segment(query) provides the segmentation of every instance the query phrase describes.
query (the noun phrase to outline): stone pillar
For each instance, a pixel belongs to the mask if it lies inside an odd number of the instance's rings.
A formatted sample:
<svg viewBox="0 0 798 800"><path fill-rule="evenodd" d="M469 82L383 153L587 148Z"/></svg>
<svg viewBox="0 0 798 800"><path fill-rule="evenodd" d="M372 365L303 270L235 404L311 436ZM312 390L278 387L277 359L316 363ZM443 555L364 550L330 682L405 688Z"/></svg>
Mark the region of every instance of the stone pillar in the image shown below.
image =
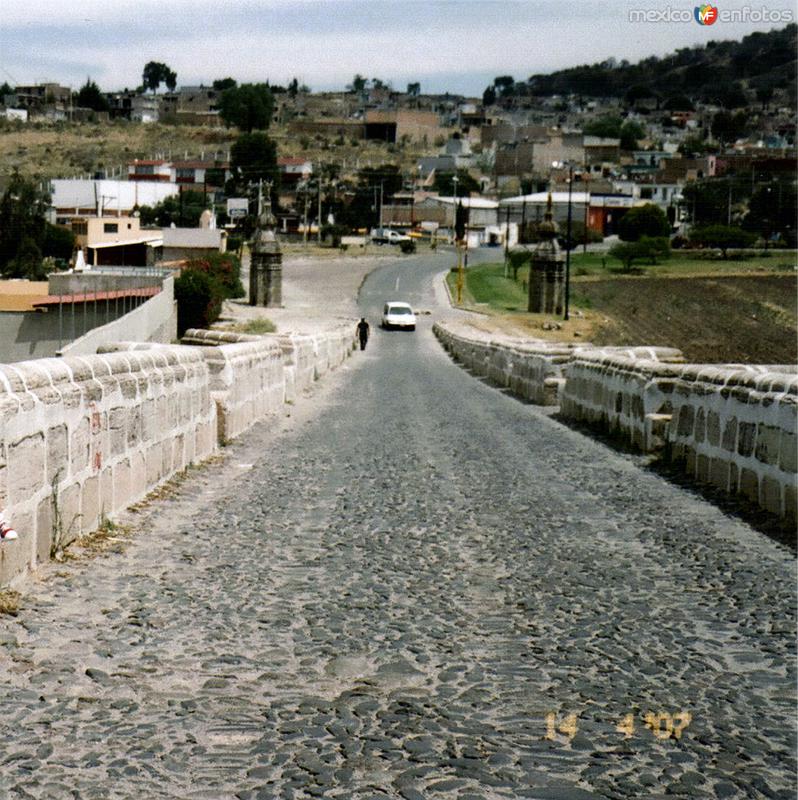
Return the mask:
<svg viewBox="0 0 798 800"><path fill-rule="evenodd" d="M276 236L275 230L277 222L271 210L271 202L268 194L263 204L263 212L259 215L257 224L250 247L249 304L270 307L280 306L282 302L282 254Z"/></svg>
<svg viewBox="0 0 798 800"><path fill-rule="evenodd" d="M540 241L533 253L530 268L528 295L528 311L534 313L561 314L563 310L564 294L563 280L564 276L564 263L557 239L558 226L553 220L551 195L549 195L544 221L538 226Z"/></svg>

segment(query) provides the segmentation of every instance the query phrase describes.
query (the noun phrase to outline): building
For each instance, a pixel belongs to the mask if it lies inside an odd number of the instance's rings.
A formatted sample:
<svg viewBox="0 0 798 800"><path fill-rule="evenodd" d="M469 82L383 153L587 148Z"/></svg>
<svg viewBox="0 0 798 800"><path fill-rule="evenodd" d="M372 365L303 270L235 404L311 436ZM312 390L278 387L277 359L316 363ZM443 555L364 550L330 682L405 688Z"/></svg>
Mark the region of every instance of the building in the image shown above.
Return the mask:
<svg viewBox="0 0 798 800"><path fill-rule="evenodd" d="M50 182L51 200L51 215L53 223L68 226L75 217L99 217L109 214L120 216L131 216L138 207L145 206L155 206L168 197L178 195L179 187L174 183L109 180L57 179Z"/></svg>
<svg viewBox="0 0 798 800"><path fill-rule="evenodd" d="M171 166L171 162L164 160L135 160L128 164L128 181L155 182L171 182L172 178Z"/></svg>
<svg viewBox="0 0 798 800"><path fill-rule="evenodd" d="M549 196L549 192L538 192L530 194L507 198L500 201L499 206L499 216L502 222L507 220L506 214L509 208L509 221L523 224L543 221L546 213ZM574 191L570 193L566 191L556 191L551 193L553 220L561 227L567 223L569 204L570 203L572 220L581 220L585 218L590 201L590 194L586 192Z"/></svg>
<svg viewBox="0 0 798 800"><path fill-rule="evenodd" d="M411 141L432 144L436 139L446 136L447 130L440 125L439 115L435 112L416 110L367 110L365 117L365 138L394 143L406 137Z"/></svg>
<svg viewBox="0 0 798 800"><path fill-rule="evenodd" d="M161 260L165 262L198 258L209 254L226 252L227 232L221 229L185 228L163 228L161 232L162 236L162 247Z"/></svg>
<svg viewBox="0 0 798 800"><path fill-rule="evenodd" d="M76 239L76 246L84 250L86 263L93 266L145 266L156 258L151 249L162 246L162 235L160 230L141 230L139 217L105 216L107 217L77 218L72 221L70 227Z"/></svg>
<svg viewBox="0 0 798 800"><path fill-rule="evenodd" d="M21 109L26 109L32 114L42 114L48 109L57 109L64 112L72 106L72 88L62 86L56 83L44 83L32 85L21 85L16 87L11 106Z"/></svg>
<svg viewBox="0 0 798 800"><path fill-rule="evenodd" d="M286 189L295 188L297 184L310 178L313 173L313 165L311 161L305 158L299 157L279 157L277 163L281 178L281 188Z"/></svg>

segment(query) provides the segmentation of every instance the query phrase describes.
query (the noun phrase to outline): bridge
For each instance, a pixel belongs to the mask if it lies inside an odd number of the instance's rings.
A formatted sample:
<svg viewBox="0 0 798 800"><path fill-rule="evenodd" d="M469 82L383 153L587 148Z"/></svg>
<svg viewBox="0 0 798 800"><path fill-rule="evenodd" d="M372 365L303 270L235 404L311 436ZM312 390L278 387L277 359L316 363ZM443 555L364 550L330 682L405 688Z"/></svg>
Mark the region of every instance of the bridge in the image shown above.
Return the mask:
<svg viewBox="0 0 798 800"><path fill-rule="evenodd" d="M796 790L795 552L691 488L652 469L650 455L625 451L564 421L555 406L524 403L509 376L504 391L455 364L439 341L464 360L457 318L446 306L439 278L450 257L383 258L359 290L358 308L374 325L366 352L351 352L351 327L324 336L286 336L273 341L198 339L206 348L119 349L80 379L95 385L95 412L72 447L72 431L32 440L5 456L8 497L33 497L14 521L21 539L0 545L0 557L22 599L16 617L0 617L0 796L12 798L343 798L587 800L591 798L793 798ZM103 556L45 565L52 539L32 544L23 529L56 529L49 491L58 479L47 466L59 440L81 476L101 455L94 495L77 489L56 508L60 520L103 523L102 497L133 501L180 469L220 452L166 493L116 517L119 527L107 526ZM17 370L29 411L43 421L56 388L81 376ZM416 333L379 331L375 325L385 299L404 299L423 310ZM632 381L628 362L606 353L579 362L583 380ZM556 395L562 352L528 354ZM126 420L107 418L102 397L127 391ZM628 439L655 442L665 421L651 419ZM252 373L282 376L282 390L270 395L271 380L251 384ZM154 403L141 413L132 409L136 391ZM40 464L42 476L32 491L30 471L11 473ZM25 575L19 560L43 564L37 573ZM645 358L648 391L659 374ZM130 441L130 417L140 420L139 439ZM114 469L126 459L128 474L117 485ZM158 399L182 385L178 400Z"/></svg>

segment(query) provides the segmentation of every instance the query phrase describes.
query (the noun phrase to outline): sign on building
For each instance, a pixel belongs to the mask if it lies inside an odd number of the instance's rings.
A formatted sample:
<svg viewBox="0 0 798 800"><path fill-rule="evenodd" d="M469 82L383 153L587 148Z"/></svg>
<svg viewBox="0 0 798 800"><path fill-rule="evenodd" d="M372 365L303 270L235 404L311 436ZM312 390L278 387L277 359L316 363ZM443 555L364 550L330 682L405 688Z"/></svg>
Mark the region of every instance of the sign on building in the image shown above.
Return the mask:
<svg viewBox="0 0 798 800"><path fill-rule="evenodd" d="M245 217L249 212L249 202L248 198L227 198L227 214L230 219L235 219Z"/></svg>

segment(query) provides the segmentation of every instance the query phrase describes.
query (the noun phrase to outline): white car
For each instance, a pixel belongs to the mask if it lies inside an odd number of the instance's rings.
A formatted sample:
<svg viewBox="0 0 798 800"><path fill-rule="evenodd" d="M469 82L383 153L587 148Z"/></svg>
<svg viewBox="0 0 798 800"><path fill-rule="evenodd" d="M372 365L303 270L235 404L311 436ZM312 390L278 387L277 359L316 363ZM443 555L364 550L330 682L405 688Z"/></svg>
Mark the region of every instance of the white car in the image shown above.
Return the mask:
<svg viewBox="0 0 798 800"><path fill-rule="evenodd" d="M416 324L416 317L411 306L404 302L392 301L385 303L382 318L382 327L387 330L396 328L410 330L415 330Z"/></svg>

